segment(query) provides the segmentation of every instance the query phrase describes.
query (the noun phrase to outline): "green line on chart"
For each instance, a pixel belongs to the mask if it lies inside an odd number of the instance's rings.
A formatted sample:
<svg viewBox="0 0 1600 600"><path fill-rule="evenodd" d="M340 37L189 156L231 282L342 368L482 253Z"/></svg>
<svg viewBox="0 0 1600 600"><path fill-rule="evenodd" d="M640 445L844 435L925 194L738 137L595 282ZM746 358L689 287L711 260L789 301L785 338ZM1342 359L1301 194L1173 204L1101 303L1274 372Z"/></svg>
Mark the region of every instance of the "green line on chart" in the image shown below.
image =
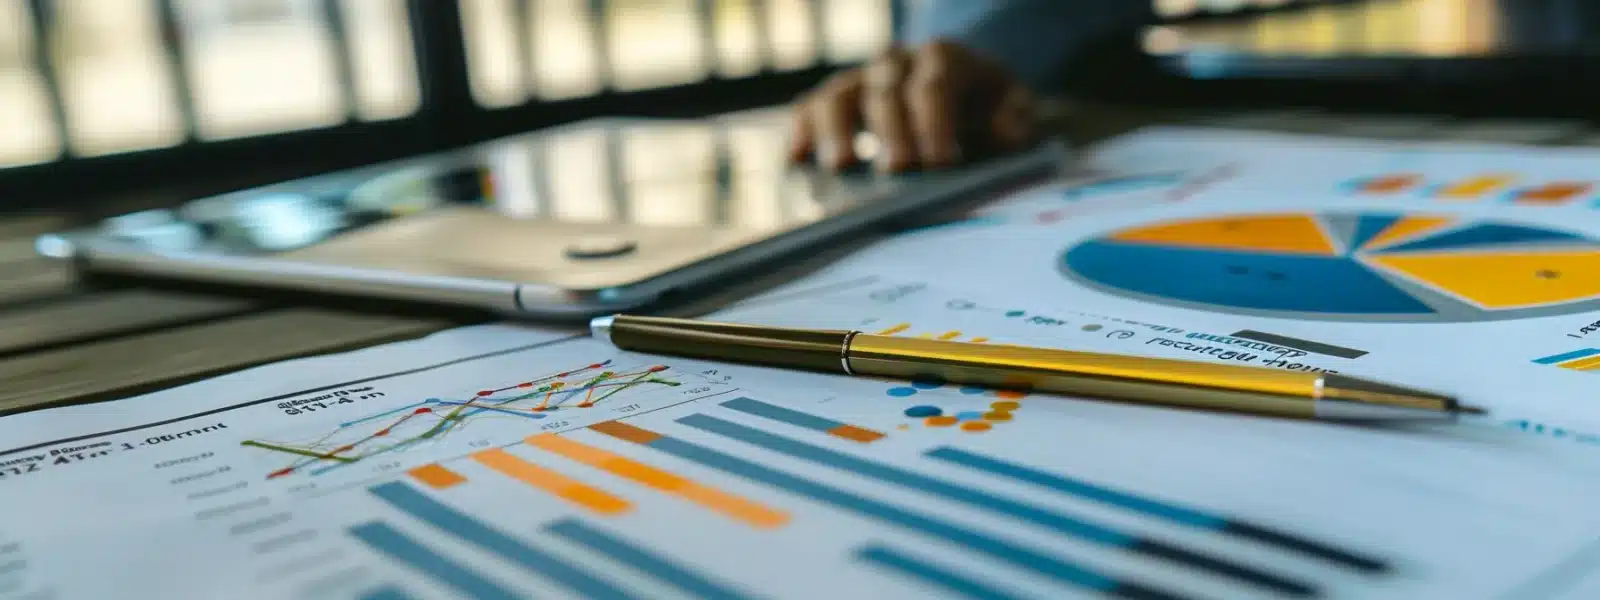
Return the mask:
<svg viewBox="0 0 1600 600"><path fill-rule="evenodd" d="M241 445L254 447L291 454L326 460L331 460L343 462L355 462L359 458L353 458L343 457L325 453L321 453L282 446L251 440L241 441Z"/></svg>

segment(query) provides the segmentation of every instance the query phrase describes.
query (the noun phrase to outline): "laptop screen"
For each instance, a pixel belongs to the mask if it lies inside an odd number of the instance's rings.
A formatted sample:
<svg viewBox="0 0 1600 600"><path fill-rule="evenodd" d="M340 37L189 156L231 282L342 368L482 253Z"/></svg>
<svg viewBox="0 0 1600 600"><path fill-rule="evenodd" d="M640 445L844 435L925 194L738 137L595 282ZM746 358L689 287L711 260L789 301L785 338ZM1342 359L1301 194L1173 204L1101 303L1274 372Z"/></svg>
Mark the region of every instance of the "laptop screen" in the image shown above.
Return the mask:
<svg viewBox="0 0 1600 600"><path fill-rule="evenodd" d="M1375 0L1363 2L1317 3L1244 16L1233 10L1234 18L1176 19L1145 29L1141 42L1145 53L1161 57L1193 55L1263 59L1396 58L1402 59L1479 58L1531 56L1583 56L1596 54L1596 41L1600 41L1600 3L1589 0ZM1166 14L1207 15L1205 0L1160 1ZM1262 3L1231 0L1221 4L1254 5Z"/></svg>

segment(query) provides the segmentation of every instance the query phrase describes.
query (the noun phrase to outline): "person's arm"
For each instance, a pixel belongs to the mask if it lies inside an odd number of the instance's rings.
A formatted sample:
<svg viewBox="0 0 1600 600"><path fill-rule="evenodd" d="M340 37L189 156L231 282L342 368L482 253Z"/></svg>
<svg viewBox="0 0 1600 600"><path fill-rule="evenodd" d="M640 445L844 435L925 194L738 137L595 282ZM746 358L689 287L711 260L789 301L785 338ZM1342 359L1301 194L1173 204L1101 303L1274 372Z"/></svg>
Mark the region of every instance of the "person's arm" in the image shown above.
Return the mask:
<svg viewBox="0 0 1600 600"><path fill-rule="evenodd" d="M1130 30L1153 20L1152 3L1148 0L908 0L909 17L898 41L903 46L914 47L936 40L947 40L989 57L1003 65L1019 80L1034 90L1045 91L1057 89L1062 83L1064 65L1079 51L1107 35Z"/></svg>

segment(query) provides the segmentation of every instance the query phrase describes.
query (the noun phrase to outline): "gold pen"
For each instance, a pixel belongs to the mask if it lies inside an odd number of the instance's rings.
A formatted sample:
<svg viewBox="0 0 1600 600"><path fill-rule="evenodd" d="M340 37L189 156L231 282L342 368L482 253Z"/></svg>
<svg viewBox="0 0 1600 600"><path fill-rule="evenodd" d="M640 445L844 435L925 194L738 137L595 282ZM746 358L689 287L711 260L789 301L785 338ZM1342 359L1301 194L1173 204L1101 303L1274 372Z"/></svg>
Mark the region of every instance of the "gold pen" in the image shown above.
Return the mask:
<svg viewBox="0 0 1600 600"><path fill-rule="evenodd" d="M953 383L1076 395L1144 404L1154 404L1292 418L1353 421L1452 420L1461 414L1484 414L1482 409L1460 405L1454 397L1341 375L1286 371L1269 368L1007 345L884 336L846 330L812 330L656 317L615 315L591 320L591 334L623 350L832 373L912 379L930 378Z"/></svg>

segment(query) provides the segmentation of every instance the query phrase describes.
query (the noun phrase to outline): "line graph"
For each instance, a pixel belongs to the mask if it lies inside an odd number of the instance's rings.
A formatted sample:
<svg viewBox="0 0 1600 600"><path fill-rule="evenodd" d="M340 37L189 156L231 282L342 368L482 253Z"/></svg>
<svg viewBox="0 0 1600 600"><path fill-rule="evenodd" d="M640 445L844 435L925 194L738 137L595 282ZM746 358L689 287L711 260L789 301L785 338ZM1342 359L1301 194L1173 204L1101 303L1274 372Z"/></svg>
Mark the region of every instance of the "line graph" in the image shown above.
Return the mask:
<svg viewBox="0 0 1600 600"><path fill-rule="evenodd" d="M610 359L552 373L502 387L479 390L464 399L432 398L376 412L344 422L318 437L291 441L249 438L240 444L288 459L266 475L269 480L297 474L320 475L339 468L444 439L474 422L499 419L542 420L561 413L610 405L640 388L675 388L682 385L679 374L666 365L652 364L618 368ZM523 434L527 428L521 426L516 433Z"/></svg>

